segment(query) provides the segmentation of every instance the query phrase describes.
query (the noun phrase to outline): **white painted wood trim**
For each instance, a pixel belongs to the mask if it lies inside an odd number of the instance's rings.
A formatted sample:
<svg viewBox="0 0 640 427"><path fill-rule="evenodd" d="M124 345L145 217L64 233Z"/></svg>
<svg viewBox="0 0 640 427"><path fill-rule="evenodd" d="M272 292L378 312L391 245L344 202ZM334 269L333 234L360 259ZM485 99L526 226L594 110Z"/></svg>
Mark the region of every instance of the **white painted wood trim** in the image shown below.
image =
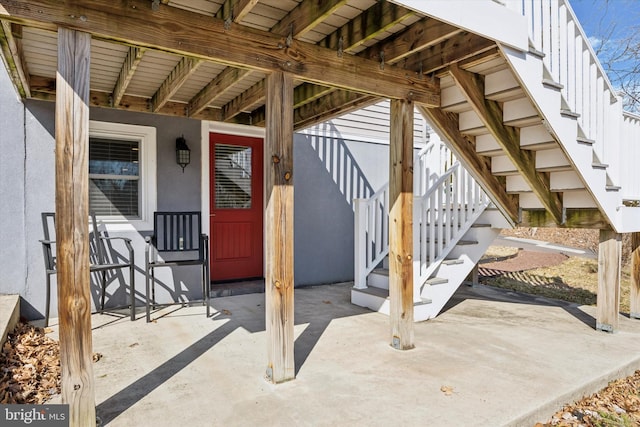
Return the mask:
<svg viewBox="0 0 640 427"><path fill-rule="evenodd" d="M527 51L529 47L528 38L528 26L524 16L502 5L490 0L475 0L471 1L459 0L437 1L413 0L392 0L393 2L423 13L453 25L459 27L522 51Z"/></svg>

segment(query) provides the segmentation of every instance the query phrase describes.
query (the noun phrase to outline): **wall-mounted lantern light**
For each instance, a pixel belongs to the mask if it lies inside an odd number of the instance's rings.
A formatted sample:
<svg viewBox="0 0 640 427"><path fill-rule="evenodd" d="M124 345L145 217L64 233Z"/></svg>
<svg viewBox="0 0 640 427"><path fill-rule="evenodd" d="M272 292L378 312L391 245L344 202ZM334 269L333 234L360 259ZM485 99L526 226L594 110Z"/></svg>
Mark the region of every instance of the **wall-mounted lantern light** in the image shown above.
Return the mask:
<svg viewBox="0 0 640 427"><path fill-rule="evenodd" d="M176 160L177 164L181 166L184 174L184 169L190 162L190 151L183 136L176 139Z"/></svg>

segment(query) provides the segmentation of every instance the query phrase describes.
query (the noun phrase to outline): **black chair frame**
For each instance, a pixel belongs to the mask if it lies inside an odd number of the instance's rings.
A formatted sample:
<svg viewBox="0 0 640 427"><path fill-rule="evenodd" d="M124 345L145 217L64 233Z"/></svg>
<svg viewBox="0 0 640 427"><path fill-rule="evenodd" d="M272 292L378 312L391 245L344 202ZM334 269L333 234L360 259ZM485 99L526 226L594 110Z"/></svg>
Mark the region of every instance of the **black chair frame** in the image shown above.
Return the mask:
<svg viewBox="0 0 640 427"><path fill-rule="evenodd" d="M155 308L157 306L155 298L155 268L162 267L168 267L198 265L202 266L202 294L203 302L206 306L207 317L210 317L209 239L207 235L202 233L201 222L201 213L197 211L190 211L186 212L154 212L154 226L153 235L146 237L145 262L146 292L146 316L147 322L151 322L151 307ZM158 259L159 253L172 257L197 253L197 257L192 257L167 260Z"/></svg>
<svg viewBox="0 0 640 427"><path fill-rule="evenodd" d="M122 237L109 237L104 235L99 231L97 221L94 213L90 213L90 217L92 226L90 246L95 249L90 260L90 272L100 272L101 284L100 313L104 312L104 308L106 289L106 275L107 271L129 268L130 306L130 319L135 321L135 275L134 252L130 239ZM56 242L50 238L53 236L49 226L50 223L55 226L55 214L52 212L42 212L41 216L43 227L44 239L40 241L42 245L45 266L46 280L45 325L48 327L50 311L51 281L51 275L57 274L57 258L54 249ZM107 252L107 246L110 241L118 241L123 241L128 251L128 262L124 263L116 263L110 262Z"/></svg>

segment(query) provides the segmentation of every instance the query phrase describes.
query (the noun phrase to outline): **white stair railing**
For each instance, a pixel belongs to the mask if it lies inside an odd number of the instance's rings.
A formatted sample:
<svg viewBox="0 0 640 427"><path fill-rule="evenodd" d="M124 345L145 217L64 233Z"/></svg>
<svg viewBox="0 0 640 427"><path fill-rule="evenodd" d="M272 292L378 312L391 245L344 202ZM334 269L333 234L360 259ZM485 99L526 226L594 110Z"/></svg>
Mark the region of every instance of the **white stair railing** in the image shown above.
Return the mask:
<svg viewBox="0 0 640 427"><path fill-rule="evenodd" d="M355 220L354 227L354 250L355 254L354 263L355 274L354 279L354 287L360 289L367 288L366 279L368 274L388 255L389 247L388 235L389 213L389 186L387 183L369 199L354 199L354 216Z"/></svg>
<svg viewBox="0 0 640 427"><path fill-rule="evenodd" d="M414 198L414 277L419 284L424 283L466 232L490 203L489 198L469 173L457 161L443 175L438 178L424 195Z"/></svg>
<svg viewBox="0 0 640 427"><path fill-rule="evenodd" d="M525 16L529 26L529 36L534 48L544 54L543 60L550 80L561 85L561 89L565 105L560 108L578 114L577 121L584 135L580 135L591 142L595 156L602 163L609 165L607 172L612 184L618 184L624 178L624 184L638 182L640 178L640 169L631 165L636 161L626 154L640 143L637 139L637 132L629 132L629 125L640 128L640 122L623 121L622 103L597 57L568 0L505 0L505 4ZM635 191L633 195L624 194L627 197L640 198L640 191ZM626 173L632 171L631 176Z"/></svg>
<svg viewBox="0 0 640 427"><path fill-rule="evenodd" d="M453 246L489 203L488 198L472 177L456 162L451 152L441 141L427 145L416 155L414 187L420 195L414 198L414 243L414 265L418 266L417 272L421 273L416 278L423 276L434 261L439 261L444 257L443 252ZM366 278L389 253L389 188L387 183L369 199L354 199L354 206L354 252L354 287L360 289L366 288ZM442 221L448 221L447 225L440 225Z"/></svg>

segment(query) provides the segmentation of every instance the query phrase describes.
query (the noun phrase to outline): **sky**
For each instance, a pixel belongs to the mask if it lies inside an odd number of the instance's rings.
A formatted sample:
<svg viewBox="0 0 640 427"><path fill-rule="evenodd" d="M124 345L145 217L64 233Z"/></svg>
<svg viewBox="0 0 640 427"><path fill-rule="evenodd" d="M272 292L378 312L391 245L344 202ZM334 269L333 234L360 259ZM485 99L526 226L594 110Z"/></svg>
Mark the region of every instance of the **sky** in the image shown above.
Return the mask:
<svg viewBox="0 0 640 427"><path fill-rule="evenodd" d="M607 33L608 29L613 29L613 36L622 37L634 28L640 26L640 0L570 0L570 4L577 16L588 37L597 43L601 35Z"/></svg>

